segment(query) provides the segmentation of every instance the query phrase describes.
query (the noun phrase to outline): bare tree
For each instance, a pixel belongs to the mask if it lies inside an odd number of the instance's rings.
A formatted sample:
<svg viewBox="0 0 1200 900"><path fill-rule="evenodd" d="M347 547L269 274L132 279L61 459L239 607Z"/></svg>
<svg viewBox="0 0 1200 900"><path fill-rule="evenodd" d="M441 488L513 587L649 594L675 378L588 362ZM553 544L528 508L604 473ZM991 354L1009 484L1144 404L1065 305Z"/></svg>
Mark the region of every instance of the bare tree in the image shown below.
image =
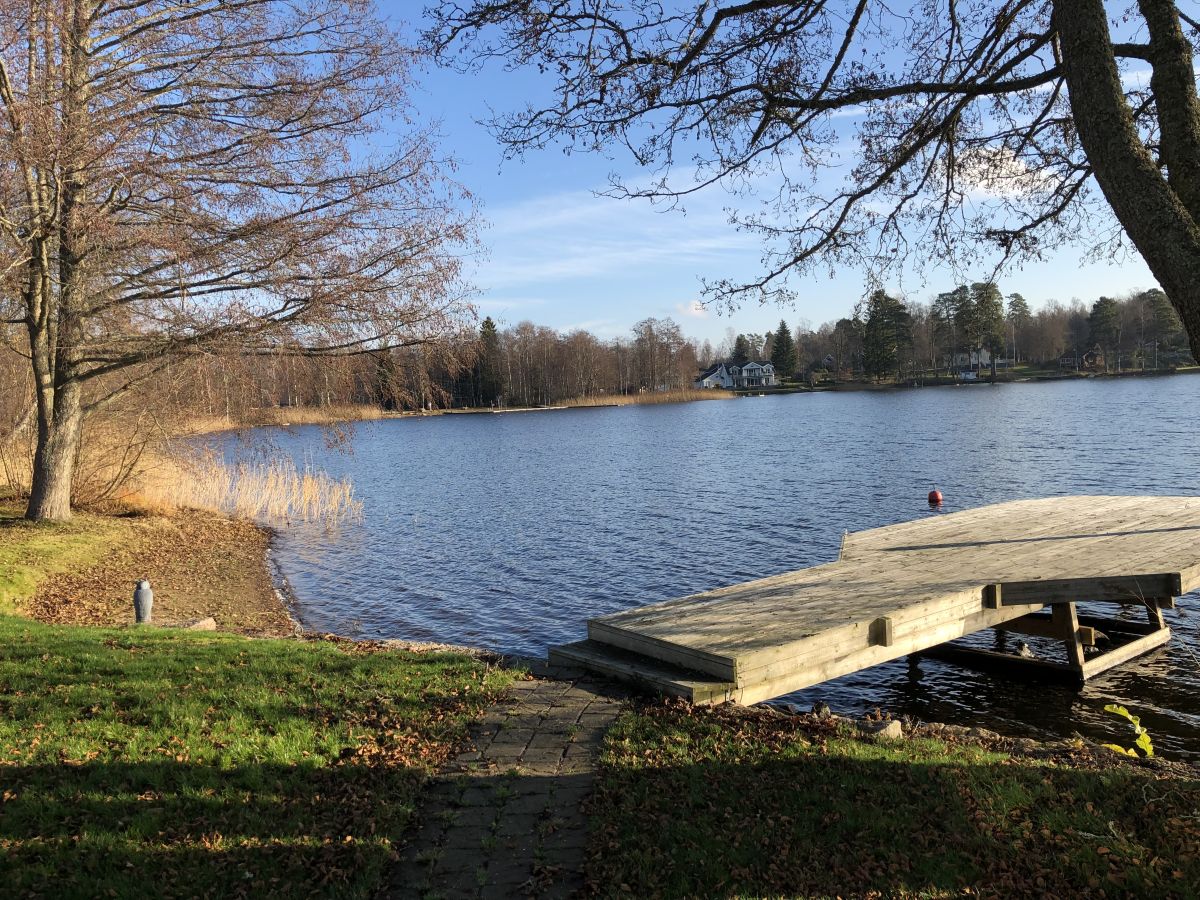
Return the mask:
<svg viewBox="0 0 1200 900"><path fill-rule="evenodd" d="M28 515L35 519L67 519L83 416L183 354L347 355L421 342L454 327L470 310L457 286L456 246L471 236L461 192L447 179L428 133L412 124L407 92L412 56L367 0L126 0L0 0L0 318L24 326L23 344L36 388L37 445Z"/></svg>
<svg viewBox="0 0 1200 900"><path fill-rule="evenodd" d="M432 42L445 55L460 47L465 66L496 56L516 65L535 64L556 81L556 103L527 109L497 122L500 140L515 152L561 139L586 150L622 144L658 177L613 193L677 200L716 181L744 186L760 175L773 190L766 211L743 220L768 240L767 270L758 281L709 284L709 296L733 302L746 295L788 300L787 274L838 260L884 271L911 257L978 267L981 256L1020 261L1085 236L1095 254L1118 253L1128 236L1182 317L1194 352L1200 351L1200 111L1193 60L1200 25L1170 0L1140 0L1113 25L1102 0L915 0L906 8L871 0L702 0L667 5L655 0L446 0L433 7ZM679 185L667 178L676 162L686 162L696 179ZM831 172L846 159L838 144L855 140L854 166ZM1152 71L1148 85L1121 76L1148 64ZM840 124L839 114L857 117L853 132Z"/></svg>

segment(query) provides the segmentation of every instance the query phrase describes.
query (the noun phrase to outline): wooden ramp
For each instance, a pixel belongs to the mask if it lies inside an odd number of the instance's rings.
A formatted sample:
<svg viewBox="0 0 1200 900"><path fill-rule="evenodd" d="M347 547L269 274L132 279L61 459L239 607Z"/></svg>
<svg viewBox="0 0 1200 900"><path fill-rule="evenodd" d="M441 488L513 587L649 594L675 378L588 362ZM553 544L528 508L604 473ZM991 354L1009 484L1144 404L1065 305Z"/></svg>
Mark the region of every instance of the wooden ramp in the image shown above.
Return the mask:
<svg viewBox="0 0 1200 900"><path fill-rule="evenodd" d="M1084 680L1162 644L1170 637L1159 610L1200 585L1200 497L1149 497L1072 496L997 504L847 535L838 561L588 620L588 640L551 649L551 662L595 670L699 703L731 701L753 704L993 627L1063 640L1066 657L1064 662L1038 661ZM1108 619L1082 624L1074 607L1084 600L1146 607L1145 627ZM1086 654L1105 627L1124 636L1108 652Z"/></svg>

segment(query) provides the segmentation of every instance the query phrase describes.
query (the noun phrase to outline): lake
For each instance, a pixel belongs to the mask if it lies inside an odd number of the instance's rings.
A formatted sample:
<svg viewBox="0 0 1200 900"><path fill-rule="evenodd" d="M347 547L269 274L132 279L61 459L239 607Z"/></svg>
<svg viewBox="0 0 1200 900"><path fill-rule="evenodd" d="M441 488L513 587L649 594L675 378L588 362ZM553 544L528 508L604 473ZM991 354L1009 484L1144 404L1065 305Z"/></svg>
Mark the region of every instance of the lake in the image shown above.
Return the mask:
<svg viewBox="0 0 1200 900"><path fill-rule="evenodd" d="M276 558L297 599L299 618L307 628L354 636L436 641L542 656L548 646L582 638L585 618L836 559L842 533L931 515L925 496L936 485L946 495L946 511L1006 500L1066 494L1198 494L1200 377L1179 376L792 395L668 405L387 420L356 425L347 448L331 449L321 428L260 429L249 444L226 445L232 453L285 452L297 460L353 480L365 510L361 521L334 530L298 524L280 529ZM874 709L1025 735L1081 733L1128 742L1121 723L1101 710L1107 702L1122 702L1141 715L1162 753L1200 758L1200 606L1187 599L1166 616L1175 633L1166 649L1078 689L1060 685L1012 681L929 660L898 660L789 697L806 708L818 699L849 715Z"/></svg>

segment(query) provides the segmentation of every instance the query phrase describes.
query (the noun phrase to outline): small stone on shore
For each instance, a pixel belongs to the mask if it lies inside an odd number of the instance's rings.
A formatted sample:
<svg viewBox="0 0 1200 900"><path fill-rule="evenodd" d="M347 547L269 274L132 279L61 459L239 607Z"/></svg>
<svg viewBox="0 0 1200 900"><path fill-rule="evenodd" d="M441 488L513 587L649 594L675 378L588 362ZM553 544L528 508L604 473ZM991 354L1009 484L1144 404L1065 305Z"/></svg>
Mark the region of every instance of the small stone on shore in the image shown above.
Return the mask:
<svg viewBox="0 0 1200 900"><path fill-rule="evenodd" d="M904 734L902 723L898 720L893 719L882 721L867 720L859 723L860 731L879 740L897 740L903 738Z"/></svg>
<svg viewBox="0 0 1200 900"><path fill-rule="evenodd" d="M206 618L197 619L179 623L164 624L165 627L191 631L216 631L217 627L216 620L212 617L204 617Z"/></svg>

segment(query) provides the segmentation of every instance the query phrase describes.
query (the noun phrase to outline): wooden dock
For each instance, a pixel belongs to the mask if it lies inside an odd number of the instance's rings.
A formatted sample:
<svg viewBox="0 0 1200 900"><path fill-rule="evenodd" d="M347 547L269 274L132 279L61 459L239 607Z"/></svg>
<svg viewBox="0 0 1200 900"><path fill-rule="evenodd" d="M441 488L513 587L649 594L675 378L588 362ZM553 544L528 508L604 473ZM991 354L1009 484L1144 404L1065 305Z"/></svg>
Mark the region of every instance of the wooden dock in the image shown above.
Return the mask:
<svg viewBox="0 0 1200 900"><path fill-rule="evenodd" d="M951 640L990 628L1060 640L1063 660L1030 659L1029 664L1083 681L1164 644L1171 636L1160 611L1200 585L1200 497L1154 497L1076 496L1009 502L846 535L838 561L588 620L588 640L551 649L550 662L597 671L698 703L733 701L749 704L776 697L906 655L941 648ZM1081 622L1075 604L1085 601L1144 607L1146 624L1095 617ZM1020 666L1021 656L955 649L964 653L981 653L980 662L1009 660Z"/></svg>

